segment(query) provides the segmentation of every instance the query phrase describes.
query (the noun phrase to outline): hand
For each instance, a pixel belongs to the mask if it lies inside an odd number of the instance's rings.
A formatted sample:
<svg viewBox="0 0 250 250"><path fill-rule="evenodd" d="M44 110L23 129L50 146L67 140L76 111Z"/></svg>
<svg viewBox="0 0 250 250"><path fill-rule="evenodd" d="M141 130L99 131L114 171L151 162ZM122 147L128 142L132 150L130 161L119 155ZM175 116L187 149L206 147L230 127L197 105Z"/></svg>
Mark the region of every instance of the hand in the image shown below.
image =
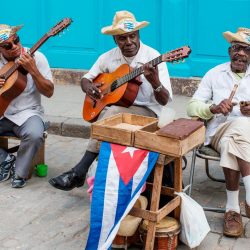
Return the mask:
<svg viewBox="0 0 250 250"><path fill-rule="evenodd" d="M247 106L240 106L240 110L243 115L246 116L250 116L250 105L245 105Z"/></svg>
<svg viewBox="0 0 250 250"><path fill-rule="evenodd" d="M22 54L18 61L19 64L27 71L32 75L37 73L36 72L38 71L35 61L35 60L29 53L25 53L23 54Z"/></svg>
<svg viewBox="0 0 250 250"><path fill-rule="evenodd" d="M232 103L230 100L226 99L224 99L224 100L220 102L221 103L217 105L213 105L210 107L210 111L214 114L223 114L225 116L232 111L234 105L235 107L236 103Z"/></svg>
<svg viewBox="0 0 250 250"><path fill-rule="evenodd" d="M5 79L1 78L0 79L0 88L2 88L3 87L5 83Z"/></svg>
<svg viewBox="0 0 250 250"><path fill-rule="evenodd" d="M99 88L104 85L102 83L98 83L92 84L94 83L90 83L86 86L85 91L86 93L90 98L94 99L94 100L103 98L103 94L102 96L101 91Z"/></svg>
<svg viewBox="0 0 250 250"><path fill-rule="evenodd" d="M160 82L158 71L158 68L157 67L153 67L151 63L147 63L143 65L143 67L144 75L148 82L151 83L151 84L154 89L158 87L161 83Z"/></svg>

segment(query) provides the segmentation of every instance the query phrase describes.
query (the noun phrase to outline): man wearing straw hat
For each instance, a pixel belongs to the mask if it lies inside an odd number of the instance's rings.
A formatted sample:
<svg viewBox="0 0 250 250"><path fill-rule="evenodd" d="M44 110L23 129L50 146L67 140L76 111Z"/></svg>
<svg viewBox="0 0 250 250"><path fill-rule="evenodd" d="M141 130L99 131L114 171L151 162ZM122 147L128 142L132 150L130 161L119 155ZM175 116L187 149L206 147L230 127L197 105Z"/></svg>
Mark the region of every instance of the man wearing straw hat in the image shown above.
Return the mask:
<svg viewBox="0 0 250 250"><path fill-rule="evenodd" d="M224 37L230 44L229 50L230 62L225 63L217 66L206 73L193 97L188 105L187 110L189 116L197 116L208 121L205 144L210 144L221 156L220 165L223 169L225 177L227 198L226 211L224 218L224 234L228 236L233 236L237 237L241 235L243 231L242 221L239 203L239 179L241 174L245 186L246 194L245 206L246 214L250 219L250 105L249 105L250 97L250 29L246 28L239 28L235 34L228 31L223 33Z"/></svg>
<svg viewBox="0 0 250 250"><path fill-rule="evenodd" d="M143 65L143 74L141 77L142 84L140 86L138 94L133 105L128 108L113 105L104 109L97 119L102 119L120 113L131 113L154 117L158 116L161 110L161 106L167 104L168 100L172 98L172 91L167 67L165 63L160 64L156 67L146 63L160 55L157 51L142 43L140 40L139 30L147 26L149 23L145 21L140 22L136 21L135 16L131 13L127 11L118 11L115 15L111 26L104 27L101 31L104 34L113 36L115 42L117 47L101 55L86 75L82 78L81 85L83 91L93 99L103 98L97 85L92 84L92 80L96 78L101 73L110 73L116 70L121 64L127 64L133 68L137 68ZM86 174L91 164L96 158L98 154L97 147L97 141L90 139L87 150L79 163L72 169L56 177L49 180L49 183L56 188L67 191L83 185L85 180Z"/></svg>
<svg viewBox="0 0 250 250"><path fill-rule="evenodd" d="M22 93L12 100L9 104L3 115L0 119L0 134L12 132L21 140L16 159L14 155L7 154L3 149L0 149L0 154L5 159L0 165L0 182L7 181L12 173L11 184L12 188L22 188L26 183L29 172L29 167L32 160L44 139L43 138L44 127L43 116L44 111L41 102L41 94L47 97L52 96L54 89L50 67L44 55L38 51L34 53L34 57L30 56L27 48L22 47L19 36L16 34L22 26L12 26L1 24L0 27L0 70L4 67L8 69L8 62L18 62L27 73L27 77L26 86ZM6 80L2 77L3 70L0 75L0 89L7 83L9 78Z"/></svg>

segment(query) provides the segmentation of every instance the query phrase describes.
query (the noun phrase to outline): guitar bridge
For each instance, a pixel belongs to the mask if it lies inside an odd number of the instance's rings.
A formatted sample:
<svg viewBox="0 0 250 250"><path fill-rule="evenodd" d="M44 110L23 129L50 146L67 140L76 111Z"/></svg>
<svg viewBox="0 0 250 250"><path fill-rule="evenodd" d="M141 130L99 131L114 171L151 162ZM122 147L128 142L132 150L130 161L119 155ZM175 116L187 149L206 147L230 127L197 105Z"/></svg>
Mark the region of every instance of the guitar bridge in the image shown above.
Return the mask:
<svg viewBox="0 0 250 250"><path fill-rule="evenodd" d="M93 100L93 108L96 108L97 101L95 100Z"/></svg>

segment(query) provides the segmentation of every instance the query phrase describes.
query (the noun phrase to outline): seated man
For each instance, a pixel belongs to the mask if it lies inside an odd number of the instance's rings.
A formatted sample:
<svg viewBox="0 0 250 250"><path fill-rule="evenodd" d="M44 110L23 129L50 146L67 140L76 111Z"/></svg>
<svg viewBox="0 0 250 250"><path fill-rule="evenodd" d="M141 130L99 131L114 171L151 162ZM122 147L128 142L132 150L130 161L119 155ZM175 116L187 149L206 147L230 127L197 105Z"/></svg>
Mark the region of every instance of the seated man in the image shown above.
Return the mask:
<svg viewBox="0 0 250 250"><path fill-rule="evenodd" d="M100 114L98 119L102 119L122 112L154 117L159 116L162 105L166 105L168 101L172 96L171 86L168 71L165 63L161 63L156 67L146 63L159 56L159 52L144 44L140 41L139 30L149 24L145 21L137 22L133 14L127 11L120 11L115 14L112 25L102 29L102 33L112 35L117 47L101 55L86 75L82 78L81 83L82 90L93 99L97 99L102 98L102 93L98 87L102 84L94 85L92 82L100 73L110 73L123 64L127 64L133 68L137 68L143 65L143 69L144 73L141 77L142 84L140 85L138 94L132 106L128 108L113 105L105 108ZM98 154L96 140L90 139L87 150L79 163L72 169L56 177L49 180L49 183L56 188L63 190L70 190L76 187L83 186L87 172L91 164L96 158Z"/></svg>
<svg viewBox="0 0 250 250"><path fill-rule="evenodd" d="M1 148L1 155L4 155L5 160L0 164L0 182L8 180L12 171L12 180L11 184L13 188L20 188L24 186L29 173L29 168L32 160L44 139L43 138L44 126L43 117L44 111L41 105L41 94L47 97L51 97L54 90L54 86L52 82L52 74L47 60L43 54L39 52L35 52L33 58L29 53L27 48L22 47L19 36L15 33L22 27L20 26L12 27L8 25L0 25L0 89L4 86L5 83L9 84L14 79L7 78L5 81L1 75L7 71L8 67L8 62L18 62L27 73L27 81L25 81L26 86L23 92L11 101L7 107L3 115L0 119L0 134L12 132L21 139L19 150L17 152L17 157L8 154ZM1 96L0 101L1 111L6 102Z"/></svg>
<svg viewBox="0 0 250 250"><path fill-rule="evenodd" d="M239 202L239 183L240 173L242 176L246 191L246 197L245 206L247 215L250 219L250 105L243 106L239 105L241 101L250 101L250 89L249 85L250 81L250 29L244 28L239 28L237 32L233 33L228 31L223 34L225 38L231 45L228 50L230 58L230 62L219 65L209 71L203 78L197 90L188 105L187 112L189 116L196 116L209 121L207 127L205 145L210 144L213 148L219 152L221 156L220 165L223 169L225 177L227 198L226 211L224 218L224 234L228 236L233 236L237 237L241 235L243 231L242 218L241 218ZM235 93L231 92L236 84L238 87Z"/></svg>

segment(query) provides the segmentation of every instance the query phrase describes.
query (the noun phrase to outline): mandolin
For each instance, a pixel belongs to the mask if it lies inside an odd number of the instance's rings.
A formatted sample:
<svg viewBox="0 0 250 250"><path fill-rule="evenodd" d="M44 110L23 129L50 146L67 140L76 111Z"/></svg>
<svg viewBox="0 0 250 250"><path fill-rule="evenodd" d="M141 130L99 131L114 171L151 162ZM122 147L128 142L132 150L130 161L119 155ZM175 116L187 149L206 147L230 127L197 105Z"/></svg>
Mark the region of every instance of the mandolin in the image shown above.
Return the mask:
<svg viewBox="0 0 250 250"><path fill-rule="evenodd" d="M0 116L2 116L10 103L14 99L21 94L24 90L26 86L27 82L27 73L20 66L17 59L17 62L11 61L4 65L0 70L0 78L5 79L5 84L0 90ZM45 34L29 51L29 55L33 55L37 49L51 37L54 36L66 28L72 23L72 19L68 18L64 18Z"/></svg>
<svg viewBox="0 0 250 250"><path fill-rule="evenodd" d="M128 64L124 64L119 67L112 73L103 73L97 76L93 81L93 84L102 83L102 86L98 89L100 89L104 98L95 100L86 95L85 98L83 108L83 119L87 121L91 122L95 121L98 117L101 111L107 106L114 104L120 106L128 107L132 105L137 95L139 90L139 86L138 81L131 81L143 73L143 66L135 69L130 72L130 68ZM177 62L189 56L191 50L189 46L184 46L166 53L148 62L155 66L163 62Z"/></svg>

